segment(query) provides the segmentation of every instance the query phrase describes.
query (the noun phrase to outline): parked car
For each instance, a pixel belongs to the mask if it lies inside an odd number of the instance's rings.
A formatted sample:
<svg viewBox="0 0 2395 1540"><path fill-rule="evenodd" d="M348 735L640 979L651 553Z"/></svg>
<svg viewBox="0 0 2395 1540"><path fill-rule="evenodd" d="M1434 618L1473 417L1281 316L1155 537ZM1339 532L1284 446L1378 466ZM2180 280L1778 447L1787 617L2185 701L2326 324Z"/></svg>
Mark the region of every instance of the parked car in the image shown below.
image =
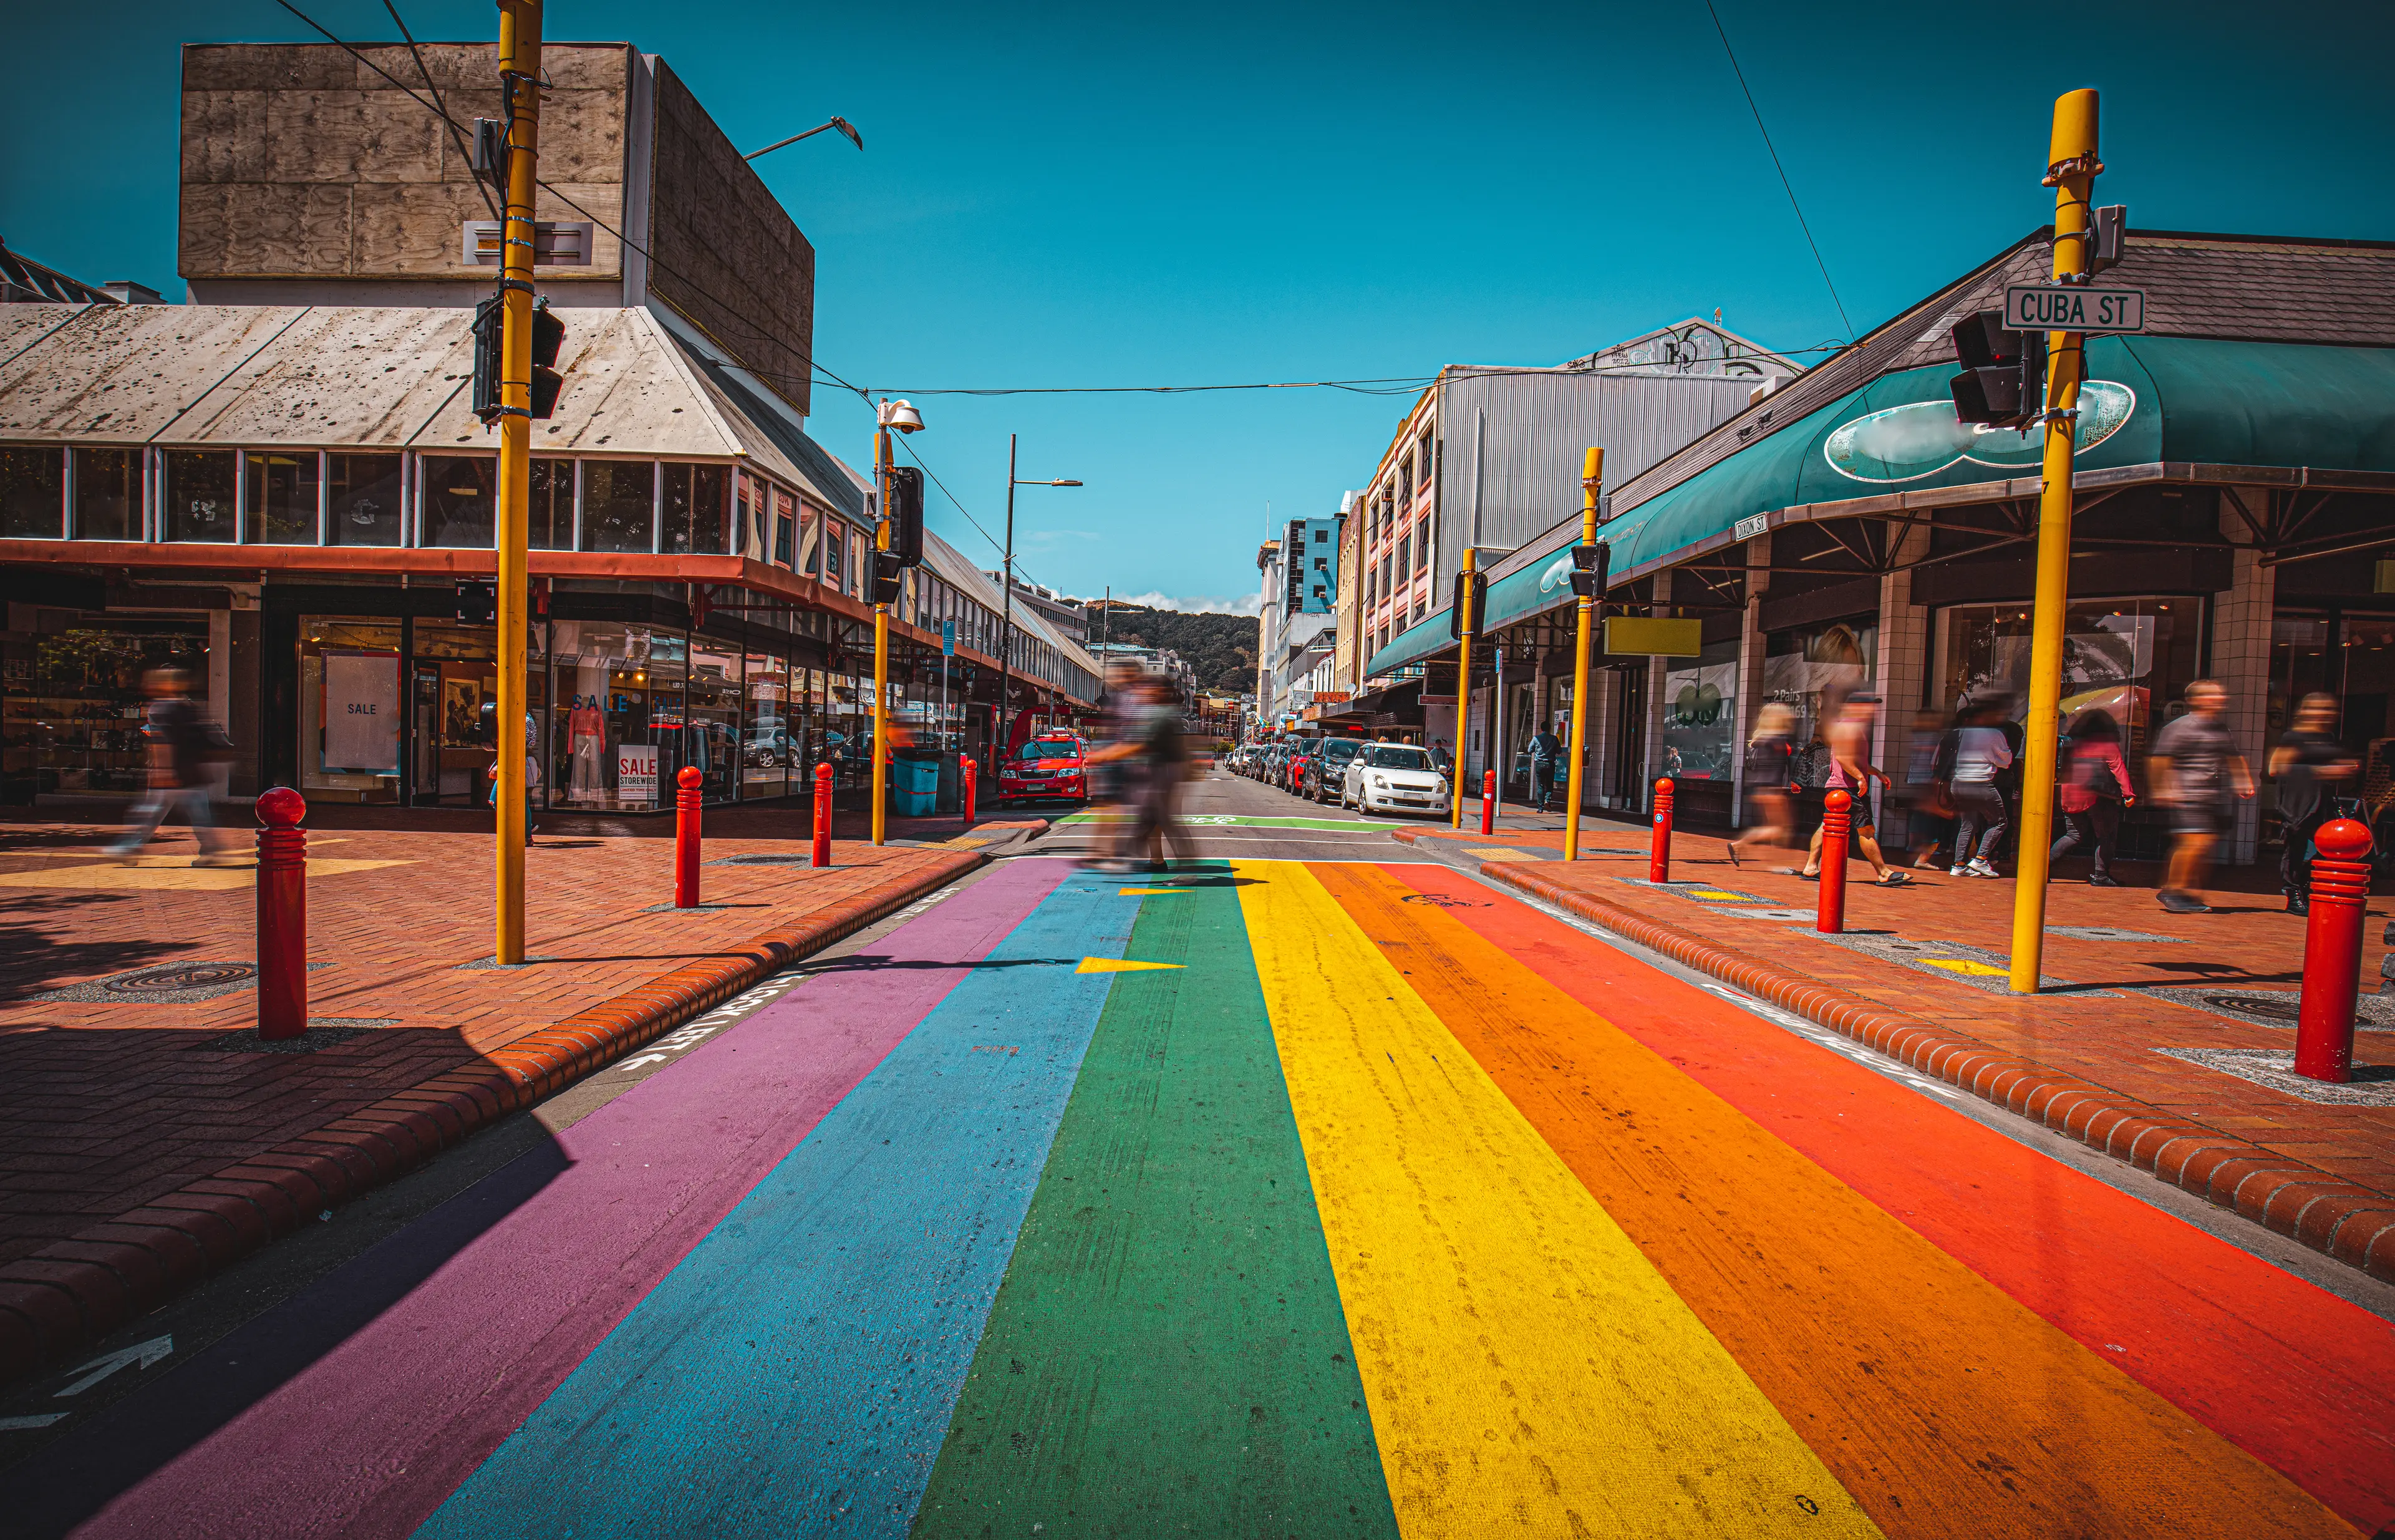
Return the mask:
<svg viewBox="0 0 2395 1540"><path fill-rule="evenodd" d="M1303 779L1296 789L1301 795L1318 803L1330 802L1340 794L1347 763L1366 745L1359 738L1328 737L1321 740L1308 759Z"/></svg>
<svg viewBox="0 0 2395 1540"><path fill-rule="evenodd" d="M1308 764L1317 750L1314 740L1308 739L1293 744L1284 763L1278 789L1296 795L1302 787Z"/></svg>
<svg viewBox="0 0 2395 1540"><path fill-rule="evenodd" d="M996 805L1002 807L1010 802L1050 800L1089 801L1084 743L1077 736L1045 733L1027 741L999 766Z"/></svg>
<svg viewBox="0 0 2395 1540"><path fill-rule="evenodd" d="M1349 760L1343 777L1341 804L1367 813L1381 812L1437 813L1449 807L1449 783L1427 750L1415 746L1383 744L1366 745Z"/></svg>

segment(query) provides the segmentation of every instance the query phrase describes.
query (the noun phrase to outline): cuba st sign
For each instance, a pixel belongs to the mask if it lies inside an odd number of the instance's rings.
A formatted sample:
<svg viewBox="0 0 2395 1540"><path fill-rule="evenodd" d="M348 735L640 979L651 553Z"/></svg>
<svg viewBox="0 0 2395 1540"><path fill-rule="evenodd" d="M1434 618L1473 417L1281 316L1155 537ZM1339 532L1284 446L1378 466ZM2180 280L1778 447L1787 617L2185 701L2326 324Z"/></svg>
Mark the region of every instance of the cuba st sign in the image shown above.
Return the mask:
<svg viewBox="0 0 2395 1540"><path fill-rule="evenodd" d="M2145 330L2144 296L2142 290L2076 285L2011 285L2005 291L2004 325L2009 330L2094 333L2131 333Z"/></svg>

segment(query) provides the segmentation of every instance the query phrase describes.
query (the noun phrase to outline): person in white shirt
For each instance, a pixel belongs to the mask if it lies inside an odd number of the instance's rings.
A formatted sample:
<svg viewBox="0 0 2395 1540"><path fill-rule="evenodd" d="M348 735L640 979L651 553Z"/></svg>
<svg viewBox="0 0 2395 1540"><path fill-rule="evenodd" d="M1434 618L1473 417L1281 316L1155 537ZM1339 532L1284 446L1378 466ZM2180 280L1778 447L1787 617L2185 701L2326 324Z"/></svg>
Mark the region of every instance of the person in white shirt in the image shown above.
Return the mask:
<svg viewBox="0 0 2395 1540"><path fill-rule="evenodd" d="M2004 702L1985 704L1973 717L1972 724L1959 728L1949 790L1957 816L1952 865L1949 875L1996 878L2002 875L1988 858L2004 838L2007 823L2003 795L1995 784L1997 774L2013 763L2014 754L2005 734L1993 724L2004 716ZM1975 827L1978 831L1976 851L1973 844Z"/></svg>

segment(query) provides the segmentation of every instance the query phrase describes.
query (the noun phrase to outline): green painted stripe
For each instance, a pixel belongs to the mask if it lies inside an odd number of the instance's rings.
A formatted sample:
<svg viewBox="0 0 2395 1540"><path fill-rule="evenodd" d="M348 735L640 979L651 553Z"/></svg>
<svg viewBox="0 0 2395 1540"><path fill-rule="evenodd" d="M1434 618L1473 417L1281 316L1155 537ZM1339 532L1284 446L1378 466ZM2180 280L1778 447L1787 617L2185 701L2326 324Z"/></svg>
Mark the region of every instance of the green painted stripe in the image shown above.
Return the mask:
<svg viewBox="0 0 2395 1540"><path fill-rule="evenodd" d="M1216 868L1176 877L1191 898L1143 906L1126 954L1186 967L1116 977L917 1517L914 1536L1167 1534L1396 1537L1396 1526L1231 874Z"/></svg>

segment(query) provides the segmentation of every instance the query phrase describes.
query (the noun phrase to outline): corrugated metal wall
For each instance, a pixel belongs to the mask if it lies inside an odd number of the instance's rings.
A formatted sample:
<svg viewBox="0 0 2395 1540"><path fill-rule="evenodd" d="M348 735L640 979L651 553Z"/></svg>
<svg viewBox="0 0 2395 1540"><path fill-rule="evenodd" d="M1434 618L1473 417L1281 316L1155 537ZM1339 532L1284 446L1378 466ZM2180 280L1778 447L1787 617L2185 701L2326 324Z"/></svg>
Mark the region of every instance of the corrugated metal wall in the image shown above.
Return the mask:
<svg viewBox="0 0 2395 1540"><path fill-rule="evenodd" d="M1606 482L1617 485L1744 409L1758 380L1741 377L1449 373L1440 413L1441 450L1436 590L1440 609L1478 510L1478 544L1508 547L1522 544L1578 511L1583 451L1593 445L1607 449Z"/></svg>

